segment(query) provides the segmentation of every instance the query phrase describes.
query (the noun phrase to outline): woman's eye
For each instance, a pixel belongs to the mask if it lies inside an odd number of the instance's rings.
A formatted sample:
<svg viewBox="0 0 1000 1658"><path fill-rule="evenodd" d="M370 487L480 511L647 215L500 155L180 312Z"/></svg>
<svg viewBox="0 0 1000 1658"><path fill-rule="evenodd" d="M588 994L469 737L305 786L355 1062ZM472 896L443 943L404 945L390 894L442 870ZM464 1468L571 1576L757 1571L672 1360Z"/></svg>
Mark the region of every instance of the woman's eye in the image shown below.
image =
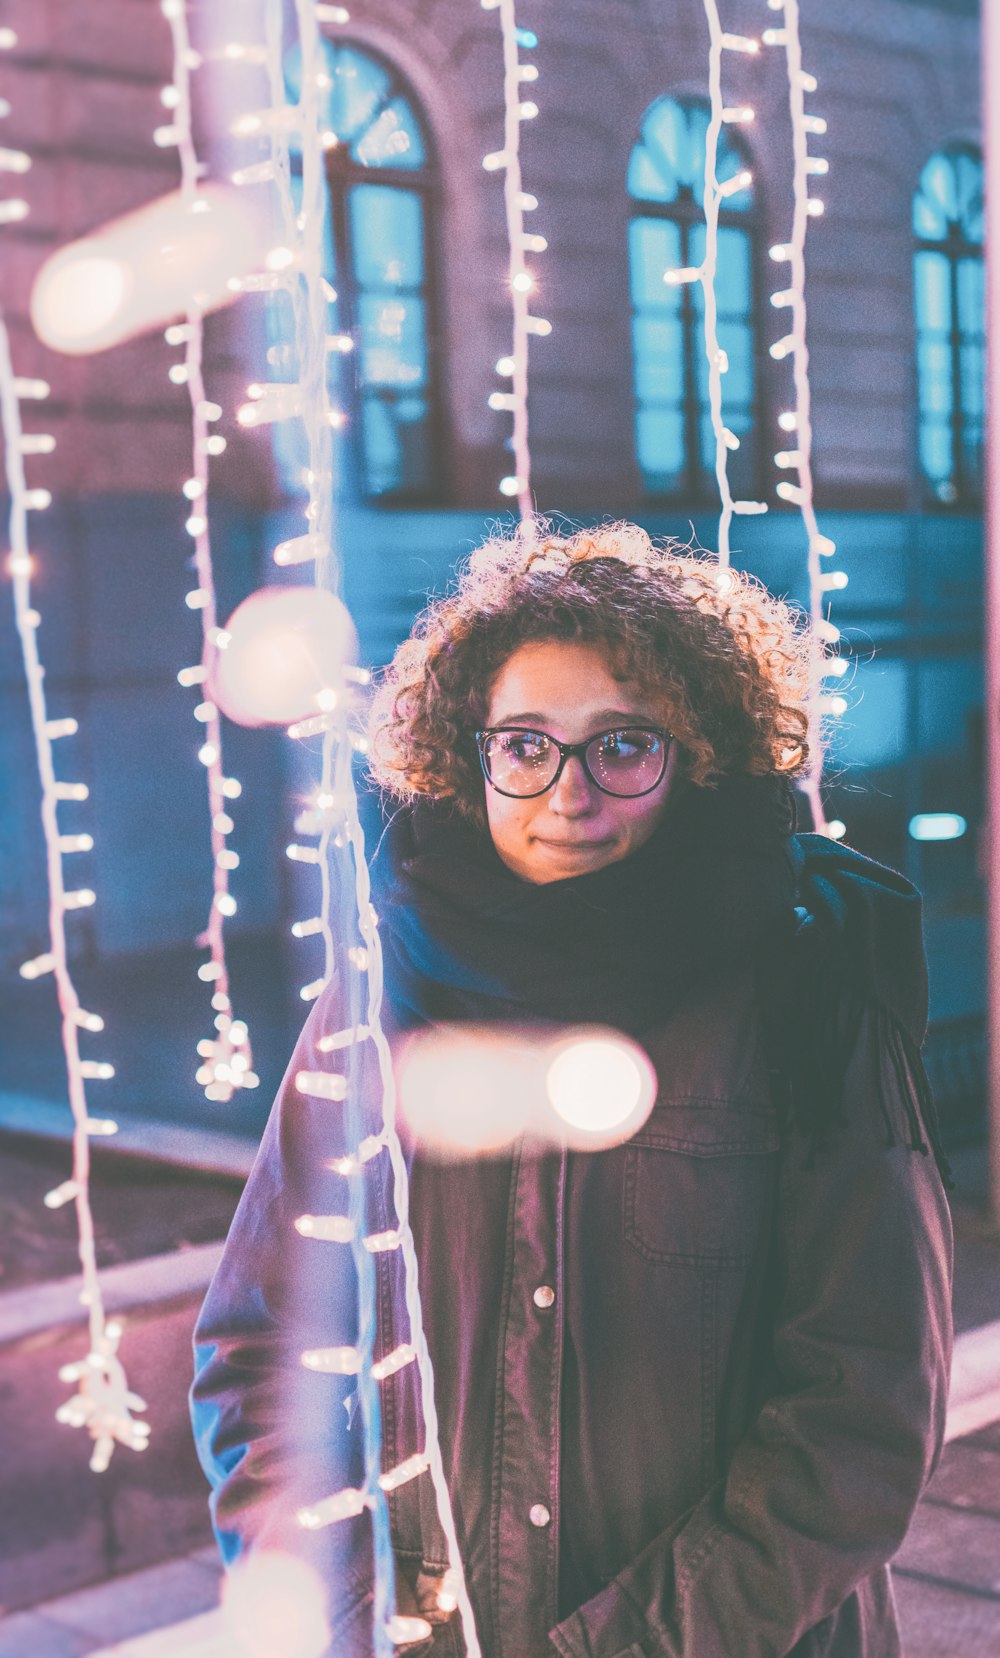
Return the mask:
<svg viewBox="0 0 1000 1658"><path fill-rule="evenodd" d="M611 759L632 758L641 751L641 746L635 735L625 732L610 732L605 735L602 741L602 754L607 758Z"/></svg>
<svg viewBox="0 0 1000 1658"><path fill-rule="evenodd" d="M504 736L501 740L501 748L505 758L520 762L533 762L543 757L548 747L548 739L541 733L513 733Z"/></svg>
<svg viewBox="0 0 1000 1658"><path fill-rule="evenodd" d="M648 756L656 751L658 744L656 733L633 730L607 732L601 740L601 755L603 759L617 761L626 761Z"/></svg>

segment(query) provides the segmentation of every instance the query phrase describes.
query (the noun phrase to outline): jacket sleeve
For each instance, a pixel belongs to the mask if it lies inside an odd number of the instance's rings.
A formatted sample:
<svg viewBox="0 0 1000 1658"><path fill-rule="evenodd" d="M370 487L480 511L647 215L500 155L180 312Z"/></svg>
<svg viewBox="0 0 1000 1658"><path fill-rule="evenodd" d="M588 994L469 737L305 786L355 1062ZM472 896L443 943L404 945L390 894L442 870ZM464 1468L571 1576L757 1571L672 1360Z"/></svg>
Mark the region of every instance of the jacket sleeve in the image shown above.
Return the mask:
<svg viewBox="0 0 1000 1658"><path fill-rule="evenodd" d="M213 1526L227 1567L257 1550L279 1550L312 1566L327 1597L326 1620L339 1635L336 1650L349 1658L348 1626L363 1626L370 1647L369 1619L362 1614L371 1601L370 1524L367 1516L341 1521L312 1533L295 1520L298 1507L363 1481L363 1444L354 1377L312 1373L301 1364L302 1351L312 1347L353 1346L357 1336L356 1280L350 1246L300 1236L293 1223L302 1214L344 1212L346 1183L325 1165L347 1151L343 1105L306 1098L294 1086L297 1071L331 1068L315 1044L324 1027L336 1028L336 1016L326 996L316 1004L290 1062L195 1329L195 1375L189 1398L198 1455L210 1484Z"/></svg>
<svg viewBox="0 0 1000 1658"><path fill-rule="evenodd" d="M550 1644L565 1658L781 1658L897 1551L943 1444L951 1354L951 1222L935 1158L886 1141L886 1125L913 1122L919 1090L901 1045L887 1043L879 1008L865 1012L845 1078L848 1126L835 1143L806 1157L802 1139L792 1133L782 1155L778 1219L784 1288L773 1334L773 1360L781 1385L763 1404L723 1477L677 1525L657 1538L602 1591L550 1631Z"/></svg>

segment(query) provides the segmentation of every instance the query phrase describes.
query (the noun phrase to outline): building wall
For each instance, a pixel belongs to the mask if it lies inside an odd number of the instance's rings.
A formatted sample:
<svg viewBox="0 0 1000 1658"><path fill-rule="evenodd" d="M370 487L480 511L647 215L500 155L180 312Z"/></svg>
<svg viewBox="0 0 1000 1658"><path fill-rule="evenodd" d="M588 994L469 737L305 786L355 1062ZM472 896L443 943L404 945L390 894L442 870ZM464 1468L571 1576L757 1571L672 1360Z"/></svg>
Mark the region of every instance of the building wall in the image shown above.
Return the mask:
<svg viewBox="0 0 1000 1658"><path fill-rule="evenodd" d="M39 345L26 321L31 282L42 260L59 245L175 187L176 157L151 143L170 66L169 32L155 0L74 0L71 23L60 0L8 0L4 14L20 45L0 60L0 92L12 104L2 143L31 151L35 166L14 187L32 202L28 221L1 229L0 301L10 324L17 371L50 380L53 400L26 414L28 428L54 431L57 454L28 460L29 482L52 489L54 508L37 519L38 598L52 712L78 714L82 736L61 753L94 790L85 815L98 843L81 876L99 892L97 909L74 921L75 947L90 961L185 949L204 924L208 885L207 818L189 695L176 687L176 670L198 655L197 624L182 602L190 577L180 484L191 468L187 393L166 378L173 353L158 332L89 358L63 358ZM932 986L944 1014L979 1005L977 883L972 843L924 853L904 836L910 810L976 809L975 718L981 704L980 525L948 512L921 518L915 466L911 200L924 161L947 141L978 138L978 48L975 6L904 0L802 0L805 59L821 82L809 106L828 119L825 217L810 228L808 289L818 492L852 581L834 609L856 656L856 694L833 765L834 809L858 826L857 843L903 864L926 885L933 927ZM523 126L524 183L541 202L532 224L550 244L534 261L552 337L531 342L531 427L538 506L580 518L633 515L656 531L714 542L711 514L643 501L633 450L625 170L645 109L660 94L705 92L707 31L696 0L582 0L560 6L522 0L521 21L538 32L538 119ZM406 76L432 135L441 173L437 229L448 455L446 496L423 513L346 503L338 524L346 587L368 661L384 661L418 607L504 507L496 483L508 467L509 418L486 407L511 336L500 178L480 165L503 136L499 20L467 0L353 0L347 37L384 55ZM240 431L233 413L263 365L263 302L250 298L209 320L207 377L230 447L213 466L213 531L224 608L275 575L269 551L295 518L265 433ZM44 940L45 906L26 710L6 584L0 585L0 970L6 976ZM281 982L308 977L271 942L291 900L281 850L300 783L280 742L231 730L227 748L248 789L238 814L237 937L257 938ZM790 234L789 154L782 52L726 58L726 97L758 109L749 134L763 249ZM797 516L783 509L739 524L738 555L777 591L804 599L804 546ZM236 157L221 117L266 99L259 72L211 60L198 76L202 143L220 177ZM782 269L760 259L758 363L770 428L789 398L790 370L766 352L783 327L766 298ZM248 23L243 5L218 1L192 12L206 50ZM755 34L773 18L757 0L724 3L725 26Z"/></svg>

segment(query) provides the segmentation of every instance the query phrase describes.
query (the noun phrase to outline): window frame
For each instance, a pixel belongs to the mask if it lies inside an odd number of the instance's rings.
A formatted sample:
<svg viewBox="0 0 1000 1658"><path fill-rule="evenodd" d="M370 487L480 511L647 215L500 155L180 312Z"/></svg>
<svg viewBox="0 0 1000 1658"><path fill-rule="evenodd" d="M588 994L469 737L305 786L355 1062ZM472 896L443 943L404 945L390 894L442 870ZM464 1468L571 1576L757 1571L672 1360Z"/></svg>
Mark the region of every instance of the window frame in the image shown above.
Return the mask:
<svg viewBox="0 0 1000 1658"><path fill-rule="evenodd" d="M703 350L704 333L695 311L691 283L683 283L679 290L685 384L683 408L684 454L683 482L674 491L654 490L647 485L638 459L635 417L641 407L635 384L636 356L633 336L631 354L633 422L633 451L645 501L655 506L688 505L710 509L719 505L714 467L701 471L700 416L696 368L698 347ZM752 431L756 434L756 449L747 486L757 498L765 498L762 434L764 405L761 290L759 255L764 218L759 195L759 180L754 173L752 205L747 209L733 209L720 202L719 227L743 229L749 244L750 289L746 315L750 328L754 382L750 407ZM688 184L679 184L677 197L667 203L629 194L628 226L638 217L678 223L681 246L680 267L692 263L689 257L691 227L705 224L703 199ZM668 99L685 110L709 108L704 99L665 93L643 111L642 123L655 104ZM742 142L729 132L726 139L749 167L751 161ZM631 298L631 251L628 255L630 324L637 314ZM641 122L639 136L630 147L627 164L643 141Z"/></svg>
<svg viewBox="0 0 1000 1658"><path fill-rule="evenodd" d="M337 295L339 331L352 336L356 348L340 366L351 404L342 441L361 499L373 507L442 506L448 498L451 481L450 427L446 418L442 366L444 354L441 264L436 233L442 193L437 151L421 101L398 66L368 45L349 37L337 38L330 46L349 49L371 59L389 76L386 92L372 114L372 121L396 98L403 98L411 111L425 146L425 163L419 168L368 166L352 159L347 141L326 151L325 179L327 187ZM363 184L405 190L418 196L421 204L423 275L422 294L425 310L427 369L426 397L429 470L423 487L376 493L370 487L363 435L362 410L366 395L360 374L360 288L355 277L348 199L352 186Z"/></svg>
<svg viewBox="0 0 1000 1658"><path fill-rule="evenodd" d="M915 470L923 508L944 514L961 515L981 511L984 499L984 475L982 466L977 477L969 479L963 460L963 436L967 418L962 403L961 331L959 304L959 269L963 259L985 260L985 241L973 242L964 236L957 221L948 220L946 237L933 239L913 233L911 265L912 279L912 311L914 330L914 368L916 385ZM920 253L938 253L948 260L949 329L947 338L950 356L951 405L950 426L952 479L956 492L953 500L943 499L923 466L921 447L924 413L921 397L920 358L921 327L918 312L917 263ZM962 156L971 160L983 171L985 161L980 150L970 140L946 144L925 159L912 200L914 205L922 193L926 168L940 156L950 163ZM985 340L985 308L980 332Z"/></svg>

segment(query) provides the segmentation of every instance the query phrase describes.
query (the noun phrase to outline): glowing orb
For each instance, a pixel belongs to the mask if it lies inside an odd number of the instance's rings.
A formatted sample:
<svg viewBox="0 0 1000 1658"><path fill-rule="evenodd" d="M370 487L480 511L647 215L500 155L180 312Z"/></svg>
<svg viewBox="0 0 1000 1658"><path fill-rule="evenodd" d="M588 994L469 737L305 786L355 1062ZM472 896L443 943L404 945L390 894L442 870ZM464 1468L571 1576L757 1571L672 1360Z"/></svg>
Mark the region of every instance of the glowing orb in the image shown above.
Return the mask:
<svg viewBox="0 0 1000 1658"><path fill-rule="evenodd" d="M245 726L282 725L336 706L342 685L344 667L357 659L357 639L351 616L342 602L329 591L312 587L262 589L242 602L225 627L229 642L218 654L209 684L210 697L230 719Z"/></svg>
<svg viewBox="0 0 1000 1658"><path fill-rule="evenodd" d="M238 1644L239 1652L249 1658L271 1658L279 1652L283 1658L319 1658L328 1648L330 1633L325 1612L325 1594L319 1575L303 1560L275 1551L260 1551L239 1564L225 1579L222 1592L223 1619Z"/></svg>
<svg viewBox="0 0 1000 1658"><path fill-rule="evenodd" d="M36 333L48 346L71 355L99 351L187 312L194 303L205 311L234 300L232 281L253 271L262 263L268 242L267 226L259 207L243 192L216 185L203 185L192 202L177 190L57 250L39 269L31 294L31 317Z"/></svg>
<svg viewBox="0 0 1000 1658"><path fill-rule="evenodd" d="M411 1136L440 1160L487 1155L508 1146L526 1130L533 1097L538 1098L536 1046L518 1040L517 1032L496 1027L438 1026L410 1036L398 1057L396 1068L401 1114Z"/></svg>
<svg viewBox="0 0 1000 1658"><path fill-rule="evenodd" d="M66 342L62 349L74 350L73 341L82 341L84 350L89 340L107 329L123 306L131 288L131 271L126 265L97 251L88 252L86 243L77 244L77 258L52 270L44 289L43 308L45 320L54 319Z"/></svg>
<svg viewBox="0 0 1000 1658"><path fill-rule="evenodd" d="M641 1048L618 1033L606 1031L576 1032L560 1040L549 1052L545 1075L545 1089L550 1107L563 1128L564 1141L579 1148L592 1149L617 1144L634 1134L649 1115L656 1093L656 1076L650 1061Z"/></svg>
<svg viewBox="0 0 1000 1658"><path fill-rule="evenodd" d="M424 1151L441 1160L493 1155L523 1136L537 1147L553 1145L593 1151L620 1144L642 1127L656 1098L656 1071L642 1049L616 1031L600 1027L579 1027L548 1041L535 1029L499 1026L442 1025L410 1035L395 1059L402 1121Z"/></svg>

